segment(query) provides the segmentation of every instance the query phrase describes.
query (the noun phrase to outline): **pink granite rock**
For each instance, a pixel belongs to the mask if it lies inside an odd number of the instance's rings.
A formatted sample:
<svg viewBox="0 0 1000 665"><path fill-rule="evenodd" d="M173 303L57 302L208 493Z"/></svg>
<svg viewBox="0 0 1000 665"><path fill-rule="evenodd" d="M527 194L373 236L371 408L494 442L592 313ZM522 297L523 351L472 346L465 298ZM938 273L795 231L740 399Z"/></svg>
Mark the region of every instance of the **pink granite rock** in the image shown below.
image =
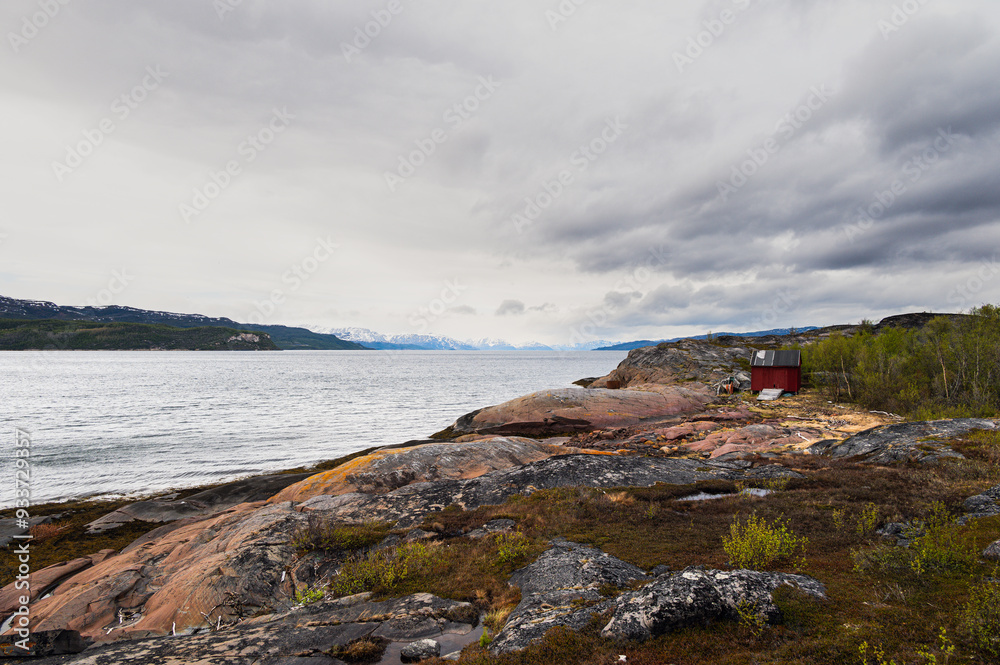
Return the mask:
<svg viewBox="0 0 1000 665"><path fill-rule="evenodd" d="M714 398L706 388L697 386L653 386L646 390L617 390L570 388L538 392L468 414L459 419L450 429L450 435L460 435L478 432L504 435L549 436L631 425L652 418L699 412Z"/></svg>

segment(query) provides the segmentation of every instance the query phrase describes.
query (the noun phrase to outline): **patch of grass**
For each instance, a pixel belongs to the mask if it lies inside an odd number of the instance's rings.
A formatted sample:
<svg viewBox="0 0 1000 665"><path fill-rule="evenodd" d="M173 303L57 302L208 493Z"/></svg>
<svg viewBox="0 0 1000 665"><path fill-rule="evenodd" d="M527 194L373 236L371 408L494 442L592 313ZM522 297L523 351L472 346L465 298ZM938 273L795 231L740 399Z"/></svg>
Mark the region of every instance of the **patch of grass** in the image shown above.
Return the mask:
<svg viewBox="0 0 1000 665"><path fill-rule="evenodd" d="M338 647L335 647L327 652L329 656L351 664L364 665L378 663L382 658L391 641L385 638L379 637L367 636Z"/></svg>
<svg viewBox="0 0 1000 665"><path fill-rule="evenodd" d="M744 522L737 518L733 523L730 530L730 538L723 538L723 549L729 557L731 567L759 570L766 570L775 563L792 561L798 554L799 568L804 561L805 551L808 542L808 538L796 536L789 528L787 522L783 522L779 519L771 522L752 514Z"/></svg>
<svg viewBox="0 0 1000 665"><path fill-rule="evenodd" d="M375 545L380 542L388 535L390 528L388 524L372 522L359 525L340 524L323 518L313 513L308 516L307 523L293 534L291 543L297 550L312 551L318 550L327 551L341 550L352 551Z"/></svg>
<svg viewBox="0 0 1000 665"><path fill-rule="evenodd" d="M503 628L516 605L509 604L504 606L494 609L487 613L483 622L486 627L495 634L500 632Z"/></svg>
<svg viewBox="0 0 1000 665"><path fill-rule="evenodd" d="M46 567L90 555L106 549L120 551L141 536L163 525L140 522L135 522L98 534L88 534L85 529L87 524L131 502L127 501L75 501L60 503L40 504L31 508L32 516L54 515L58 521L55 525L42 525L34 528L43 536L31 542L31 567L34 572ZM0 586L4 586L14 581L18 565L17 556L10 546L0 549Z"/></svg>
<svg viewBox="0 0 1000 665"><path fill-rule="evenodd" d="M331 590L337 597L352 595L368 591L379 593L389 593L412 576L426 573L432 566L437 555L435 548L416 543L409 543L397 547L371 552L365 555L352 557L341 568L331 583Z"/></svg>
<svg viewBox="0 0 1000 665"><path fill-rule="evenodd" d="M1000 431L994 430L971 430L963 437L955 441L950 442L951 447L968 458L986 463L994 467L1000 466Z"/></svg>

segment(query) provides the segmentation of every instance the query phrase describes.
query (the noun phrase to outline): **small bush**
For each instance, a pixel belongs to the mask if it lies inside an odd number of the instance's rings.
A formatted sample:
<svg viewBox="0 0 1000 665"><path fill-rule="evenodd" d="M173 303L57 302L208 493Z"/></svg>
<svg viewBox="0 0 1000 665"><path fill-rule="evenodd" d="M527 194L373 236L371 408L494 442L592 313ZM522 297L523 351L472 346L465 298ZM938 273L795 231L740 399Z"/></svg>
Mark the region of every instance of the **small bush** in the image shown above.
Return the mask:
<svg viewBox="0 0 1000 665"><path fill-rule="evenodd" d="M747 630L755 640L760 638L767 624L767 619L762 613L758 612L756 606L748 600L744 599L737 605L736 609L739 619L740 626Z"/></svg>
<svg viewBox="0 0 1000 665"><path fill-rule="evenodd" d="M393 589L411 576L427 572L435 558L434 553L427 547L418 543L411 543L395 548L372 552L360 557L354 557L344 564L330 586L337 596L345 596L370 591L386 592Z"/></svg>
<svg viewBox="0 0 1000 665"><path fill-rule="evenodd" d="M305 605L317 602L323 598L325 594L325 589L318 587L314 587L296 591L295 596L296 603L303 605Z"/></svg>
<svg viewBox="0 0 1000 665"><path fill-rule="evenodd" d="M857 572L872 571L897 574L907 572L920 576L930 572L943 573L972 571L978 564L978 553L969 531L955 522L943 504L936 502L932 507L931 514L926 521L916 521L903 533L911 542L910 546L906 548L885 544L881 544L869 550L852 551L851 555Z"/></svg>
<svg viewBox="0 0 1000 665"><path fill-rule="evenodd" d="M868 503L863 508L861 513L857 518L855 529L858 535L862 537L867 537L875 531L878 525L880 519L879 508L873 503Z"/></svg>
<svg viewBox="0 0 1000 665"><path fill-rule="evenodd" d="M40 524L30 527L29 532L33 539L33 545L37 545L42 542L52 539L59 535L65 527L57 524Z"/></svg>
<svg viewBox="0 0 1000 665"><path fill-rule="evenodd" d="M511 534L506 534L502 533L494 535L497 547L497 562L502 565L516 561L527 554L529 547L529 542L522 532L518 532Z"/></svg>
<svg viewBox="0 0 1000 665"><path fill-rule="evenodd" d="M799 554L799 566L804 561L807 538L795 536L788 528L787 524L777 520L772 524L752 513L743 524L738 518L730 527L730 538L723 538L723 547L730 560L730 565L736 568L764 569L776 562L789 560Z"/></svg>
<svg viewBox="0 0 1000 665"><path fill-rule="evenodd" d="M914 539L909 549L912 553L911 567L914 573L920 575L928 571L949 572L968 572L978 565L978 553L971 538L970 532L956 523L942 502L934 502L929 519L913 528L924 533Z"/></svg>
<svg viewBox="0 0 1000 665"><path fill-rule="evenodd" d="M866 640L859 646L858 650L859 658L861 665L897 665L895 660L886 660L884 649L881 645L869 645Z"/></svg>
<svg viewBox="0 0 1000 665"><path fill-rule="evenodd" d="M1000 584L993 580L986 580L972 588L967 602L963 610L962 621L965 628L971 636L973 641L979 649L993 656L1000 656Z"/></svg>

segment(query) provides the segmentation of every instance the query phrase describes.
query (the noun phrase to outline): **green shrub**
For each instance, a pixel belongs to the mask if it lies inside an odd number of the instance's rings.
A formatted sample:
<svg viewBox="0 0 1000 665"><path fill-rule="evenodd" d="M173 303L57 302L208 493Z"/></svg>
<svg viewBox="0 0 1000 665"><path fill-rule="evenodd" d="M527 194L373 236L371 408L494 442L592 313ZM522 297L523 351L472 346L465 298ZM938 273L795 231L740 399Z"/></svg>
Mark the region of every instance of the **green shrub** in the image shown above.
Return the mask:
<svg viewBox="0 0 1000 665"><path fill-rule="evenodd" d="M723 547L730 560L730 565L736 568L763 569L776 562L789 560L799 554L799 566L803 561L808 540L804 537L797 537L789 530L788 526L779 519L772 523L751 513L744 524L737 518L731 526L729 538L723 538Z"/></svg>
<svg viewBox="0 0 1000 665"><path fill-rule="evenodd" d="M959 573L973 571L978 564L978 554L969 530L957 524L942 503L937 502L932 505L931 514L926 520L916 522L903 533L912 542L905 548L887 544L881 544L869 550L851 551L856 573L871 570L876 572L897 574L907 572L920 576L929 572L944 573L955 572Z"/></svg>
<svg viewBox="0 0 1000 665"><path fill-rule="evenodd" d="M522 532L518 532L511 534L506 534L502 533L494 535L497 547L497 560L498 564L502 565L516 561L527 554L529 547L529 542Z"/></svg>
<svg viewBox="0 0 1000 665"><path fill-rule="evenodd" d="M742 599L736 608L740 626L747 630L754 639L759 639L763 633L767 623L766 617L758 611L755 605L747 599Z"/></svg>
<svg viewBox="0 0 1000 665"><path fill-rule="evenodd" d="M295 596L296 603L303 605L305 605L317 602L323 598L325 594L325 589L318 587L314 587L296 591Z"/></svg>
<svg viewBox="0 0 1000 665"><path fill-rule="evenodd" d="M993 656L1000 656L1000 584L994 580L985 580L971 589L970 595L962 613L962 621L965 628L971 636L973 641L979 649Z"/></svg>
<svg viewBox="0 0 1000 665"><path fill-rule="evenodd" d="M427 571L436 558L430 548L418 543L413 543L353 557L344 564L330 586L337 596L346 596L368 591L388 592L410 577Z"/></svg>
<svg viewBox="0 0 1000 665"><path fill-rule="evenodd" d="M869 645L866 640L858 647L859 658L861 665L896 665L896 660L886 660L884 649L881 645Z"/></svg>
<svg viewBox="0 0 1000 665"><path fill-rule="evenodd" d="M920 575L928 571L949 572L968 572L978 565L978 554L968 530L957 524L942 503L936 501L932 506L931 514L927 520L919 525L916 529L922 528L923 533L914 539L909 549L912 553L911 566L914 573Z"/></svg>
<svg viewBox="0 0 1000 665"><path fill-rule="evenodd" d="M862 537L866 537L875 531L878 525L880 517L878 507L873 503L868 503L863 508L861 513L858 517L855 525L857 534Z"/></svg>

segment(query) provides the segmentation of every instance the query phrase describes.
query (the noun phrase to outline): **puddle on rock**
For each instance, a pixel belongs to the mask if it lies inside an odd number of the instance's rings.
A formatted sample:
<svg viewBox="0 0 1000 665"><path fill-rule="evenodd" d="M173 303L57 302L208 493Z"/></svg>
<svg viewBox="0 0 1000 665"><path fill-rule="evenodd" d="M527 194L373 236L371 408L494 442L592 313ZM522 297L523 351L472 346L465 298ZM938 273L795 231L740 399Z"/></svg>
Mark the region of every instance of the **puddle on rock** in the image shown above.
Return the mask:
<svg viewBox="0 0 1000 665"><path fill-rule="evenodd" d="M445 633L430 637L441 645L441 658L457 651L460 651L468 645L479 641L483 628L481 621L477 627L472 627L467 624L453 624ZM388 645L382 658L377 665L402 665L403 662L400 657L401 650L415 639L405 641L393 642Z"/></svg>

